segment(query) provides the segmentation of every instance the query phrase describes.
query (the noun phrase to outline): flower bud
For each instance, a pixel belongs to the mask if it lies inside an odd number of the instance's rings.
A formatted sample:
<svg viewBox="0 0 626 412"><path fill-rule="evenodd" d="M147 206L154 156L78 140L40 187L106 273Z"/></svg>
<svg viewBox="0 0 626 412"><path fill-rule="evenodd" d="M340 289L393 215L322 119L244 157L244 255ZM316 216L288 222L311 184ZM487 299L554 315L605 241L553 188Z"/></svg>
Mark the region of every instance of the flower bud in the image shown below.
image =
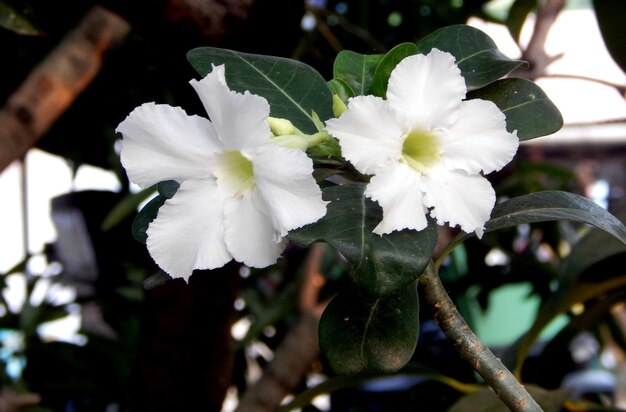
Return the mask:
<svg viewBox="0 0 626 412"><path fill-rule="evenodd" d="M305 151L308 146L308 141L307 136L290 134L292 135L281 135L273 137L271 141L281 146L289 148L294 148L299 149Z"/></svg>
<svg viewBox="0 0 626 412"><path fill-rule="evenodd" d="M298 128L294 126L292 122L286 119L282 118L268 117L268 121L272 132L275 136L290 135L304 135Z"/></svg>
<svg viewBox="0 0 626 412"><path fill-rule="evenodd" d="M339 117L348 109L346 105L338 95L334 94L333 95L333 105L332 107L335 117Z"/></svg>

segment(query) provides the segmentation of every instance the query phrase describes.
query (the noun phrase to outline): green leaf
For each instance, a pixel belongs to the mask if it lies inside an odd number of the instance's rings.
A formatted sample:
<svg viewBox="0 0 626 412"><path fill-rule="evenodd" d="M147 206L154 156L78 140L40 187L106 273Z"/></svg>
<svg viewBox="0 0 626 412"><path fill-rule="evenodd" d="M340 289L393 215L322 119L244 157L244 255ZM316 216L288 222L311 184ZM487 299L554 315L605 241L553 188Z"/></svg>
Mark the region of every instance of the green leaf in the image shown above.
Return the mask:
<svg viewBox="0 0 626 412"><path fill-rule="evenodd" d="M492 231L521 224L557 220L569 220L588 224L603 230L617 238L622 242L626 244L626 228L616 217L594 202L582 196L572 193L560 191L543 191L517 197L496 205L489 220L486 225L486 231Z"/></svg>
<svg viewBox="0 0 626 412"><path fill-rule="evenodd" d="M341 100L347 104L348 99L355 96L354 92L348 83L343 80L339 79L331 79L328 83L328 85L334 94L338 95Z"/></svg>
<svg viewBox="0 0 626 412"><path fill-rule="evenodd" d="M172 198L180 186L179 183L173 180L165 181L160 182L156 185L158 193L168 199Z"/></svg>
<svg viewBox="0 0 626 412"><path fill-rule="evenodd" d="M377 66L372 81L371 90L373 94L384 98L386 95L388 81L391 73L398 63L407 57L418 53L418 47L413 43L403 43L396 46L385 55Z"/></svg>
<svg viewBox="0 0 626 412"><path fill-rule="evenodd" d="M499 51L495 43L490 37L480 30L466 25L451 25L437 30L417 42L418 53L427 54L434 48L448 52L455 56L457 63L465 79L468 90L478 89L491 83L514 70L525 62L518 60L511 60Z"/></svg>
<svg viewBox="0 0 626 412"><path fill-rule="evenodd" d="M144 244L146 243L147 237L146 231L149 225L157 216L159 208L164 204L166 200L172 197L176 192L180 184L175 181L171 180L169 181L159 182L156 186L158 193L158 195L148 202L137 215L134 220L131 228L133 237L138 241Z"/></svg>
<svg viewBox="0 0 626 412"><path fill-rule="evenodd" d="M626 227L613 215L594 202L580 195L561 191L542 191L513 198L496 205L492 212L490 220L486 222L485 232L516 226L521 224L560 220L569 220L589 224L605 231L626 244ZM474 234L461 234L451 241L437 259L438 264L458 245Z"/></svg>
<svg viewBox="0 0 626 412"><path fill-rule="evenodd" d="M159 208L164 204L167 199L161 195L157 195L144 206L138 213L133 221L131 230L134 238L139 242L145 244L147 240L147 234L146 232L149 225L157 216Z"/></svg>
<svg viewBox="0 0 626 412"><path fill-rule="evenodd" d="M561 264L560 269L560 288L572 282L585 272L590 267L611 257L619 254L626 253L626 245L617 238L610 235L606 232L598 230L591 230L574 245L571 252L566 257ZM597 246L602 244L602 248Z"/></svg>
<svg viewBox="0 0 626 412"><path fill-rule="evenodd" d="M354 287L339 294L332 300L325 310L320 321L319 330L320 347L335 372L342 374L352 374L364 371L394 372L404 366L410 359L414 352L419 334L419 301L415 282L383 299L369 298L359 293L358 287Z"/></svg>
<svg viewBox="0 0 626 412"><path fill-rule="evenodd" d="M624 23L626 20L626 9L622 1L608 0L594 0L593 2L595 13L605 45L614 60L622 70L626 72L626 42L624 42Z"/></svg>
<svg viewBox="0 0 626 412"><path fill-rule="evenodd" d="M212 70L212 65L226 64L225 73L228 85L233 90L240 92L250 91L267 99L271 107L271 116L289 119L297 128L306 133L313 133L317 132L312 114L314 110L323 121L333 116L332 109L332 96L326 82L316 70L301 62L290 59L277 57L244 53L225 49L208 47L200 47L187 52L187 59L197 72L204 76Z"/></svg>
<svg viewBox="0 0 626 412"><path fill-rule="evenodd" d="M333 68L333 75L334 79L345 81L354 92L355 95L365 95L369 94L370 89L375 71L377 66L382 59L384 55L365 55L347 50L343 50L337 54Z"/></svg>
<svg viewBox="0 0 626 412"><path fill-rule="evenodd" d="M33 36L42 34L40 30L36 28L34 24L25 16L17 11L4 1L0 1L0 26L6 29L21 35L29 35Z"/></svg>
<svg viewBox="0 0 626 412"><path fill-rule="evenodd" d="M143 284L144 290L151 290L168 282L172 280L171 276L164 272L159 270L155 273L144 280Z"/></svg>
<svg viewBox="0 0 626 412"><path fill-rule="evenodd" d="M386 296L410 283L420 275L430 260L432 253L437 241L438 231L434 222L430 221L428 227L421 231L408 230L398 231L382 236L373 233L372 231L382 219L382 210L379 205L364 196L365 184L348 184L323 188L323 198L329 202L326 216L317 222L289 233L289 237L292 241L305 246L319 240L329 243L351 263L353 272L359 285L365 292L377 297Z"/></svg>
<svg viewBox="0 0 626 412"><path fill-rule="evenodd" d="M555 133L563 126L563 119L558 109L539 86L531 81L519 78L501 79L480 89L468 93L467 98L472 99L478 98L494 102L506 116L507 130L511 132L517 129L517 135L521 141Z"/></svg>
<svg viewBox="0 0 626 412"><path fill-rule="evenodd" d="M527 17L529 13L537 7L537 0L515 0L511 6L506 21L506 25L513 39L518 43L520 42L520 34Z"/></svg>

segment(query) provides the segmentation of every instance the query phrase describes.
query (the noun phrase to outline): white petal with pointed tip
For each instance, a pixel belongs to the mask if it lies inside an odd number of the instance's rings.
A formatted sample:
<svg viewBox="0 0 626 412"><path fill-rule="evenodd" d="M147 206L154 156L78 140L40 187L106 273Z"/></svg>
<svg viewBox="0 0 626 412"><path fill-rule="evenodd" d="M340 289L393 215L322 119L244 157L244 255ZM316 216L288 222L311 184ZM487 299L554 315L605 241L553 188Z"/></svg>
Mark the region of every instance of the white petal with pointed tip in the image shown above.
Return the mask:
<svg viewBox="0 0 626 412"><path fill-rule="evenodd" d="M383 99L373 96L357 96L349 101L348 110L337 119L331 119L326 122L326 130L333 136L338 138L344 157L353 164L356 169L362 173L373 174L380 165L390 160L399 160L402 152L403 135L409 131L406 120L401 113L390 107Z"/></svg>
<svg viewBox="0 0 626 412"><path fill-rule="evenodd" d="M222 266L231 260L232 256L227 249L224 240L223 213L227 195L217 187L212 179L193 179L184 181L173 197L167 200L159 210L157 217L148 227L147 247L152 257L159 266L173 277L182 277L187 280L191 275L194 269L213 269Z"/></svg>
<svg viewBox="0 0 626 412"><path fill-rule="evenodd" d="M449 53L434 49L427 55L419 55L409 56L402 60L393 70L389 79L387 93L387 100L391 106L404 113L409 119L411 129L418 128L427 131L450 127L456 121L460 104L465 97L466 91L465 81L461 74L460 69L456 66L454 57Z"/></svg>
<svg viewBox="0 0 626 412"><path fill-rule="evenodd" d="M235 259L250 267L263 268L275 263L284 249L286 244L284 240L279 238L266 211L262 210L264 206L258 198L255 191L249 191L242 196L229 199L224 210L225 239L228 249Z"/></svg>
<svg viewBox="0 0 626 412"><path fill-rule="evenodd" d="M207 119L197 116L188 116L182 108L146 103L136 108L118 126L116 131L123 134L121 157L121 161L127 172L130 180L142 187L146 187L165 180L174 180L181 182L190 178L202 178L208 176L210 171L207 165L208 160L221 146L213 127Z"/></svg>
<svg viewBox="0 0 626 412"><path fill-rule="evenodd" d="M273 144L267 144L257 149L257 153L252 160L257 190L260 198L265 204L272 221L273 225L281 236L286 236L287 232L318 220L326 214L326 203L322 200L321 191L313 177L313 164L310 158L303 152L297 149L283 147Z"/></svg>
<svg viewBox="0 0 626 412"><path fill-rule="evenodd" d="M441 225L447 222L452 226L459 225L463 231L470 233L475 231L478 236L482 237L485 222L489 219L493 207L495 203L495 193L489 181L481 175L469 175L462 171L450 171L440 164L430 169L425 179L426 191L424 198L425 206L432 207L431 214L437 221Z"/></svg>
<svg viewBox="0 0 626 412"><path fill-rule="evenodd" d="M511 161L516 152L519 145L519 140L515 133L507 133L505 116L493 102L476 99L462 102L457 122L449 129L439 134L440 138L442 154L442 160L448 169L455 170L462 170L471 174L476 174L482 171L488 173L499 170Z"/></svg>
<svg viewBox="0 0 626 412"><path fill-rule="evenodd" d="M272 136L269 124L267 120L270 112L269 104L265 98L252 94L247 91L243 94L230 90L226 84L224 76L224 65L214 67L212 72L199 81L194 79L190 81L201 100L213 125L227 148L239 150L247 150L268 142Z"/></svg>
<svg viewBox="0 0 626 412"><path fill-rule="evenodd" d="M421 230L427 227L426 214L428 210L424 207L421 177L418 173L405 164L393 162L382 169L372 178L366 188L365 195L380 204L383 209L383 219L372 232L380 235L387 234L395 230L410 229Z"/></svg>

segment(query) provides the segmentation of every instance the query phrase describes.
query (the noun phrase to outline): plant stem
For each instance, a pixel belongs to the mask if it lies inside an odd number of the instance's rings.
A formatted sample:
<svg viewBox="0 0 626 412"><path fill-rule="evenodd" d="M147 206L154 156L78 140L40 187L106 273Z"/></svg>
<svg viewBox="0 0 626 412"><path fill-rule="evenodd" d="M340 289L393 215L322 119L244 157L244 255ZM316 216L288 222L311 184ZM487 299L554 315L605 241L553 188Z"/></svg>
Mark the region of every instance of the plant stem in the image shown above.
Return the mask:
<svg viewBox="0 0 626 412"><path fill-rule="evenodd" d="M453 342L460 356L471 365L474 370L480 374L491 387L500 400L512 411L528 412L543 411L540 407L521 384L502 363L479 339L471 330L458 311L444 288L432 262L431 262L419 279L420 291L424 299L434 312L434 318L448 339Z"/></svg>

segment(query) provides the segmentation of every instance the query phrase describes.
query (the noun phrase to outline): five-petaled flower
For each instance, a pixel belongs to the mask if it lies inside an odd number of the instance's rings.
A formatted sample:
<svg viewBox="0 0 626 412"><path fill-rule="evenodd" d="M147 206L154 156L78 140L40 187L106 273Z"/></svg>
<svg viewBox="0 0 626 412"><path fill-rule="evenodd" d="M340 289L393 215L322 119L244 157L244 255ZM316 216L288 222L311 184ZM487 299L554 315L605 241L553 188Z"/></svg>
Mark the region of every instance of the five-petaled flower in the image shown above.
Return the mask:
<svg viewBox="0 0 626 412"><path fill-rule="evenodd" d="M516 133L507 133L504 115L493 102L478 99L466 100L466 84L452 54L434 49L427 55L409 56L400 62L392 72L388 84L386 99L374 96L356 96L349 101L348 110L337 119L332 119L326 122L328 132L339 140L343 155L359 172L373 176L367 186L366 196L379 203L383 210L383 219L373 231L380 235L403 229L423 230L427 225L426 215L429 211L439 224L459 225L464 232L475 232L480 238L495 202L495 193L489 181L481 174L498 170L510 162L517 150L519 142Z"/></svg>
<svg viewBox="0 0 626 412"><path fill-rule="evenodd" d="M116 130L123 135L121 158L130 180L144 188L166 180L174 180L181 184L176 194L159 209L157 216L147 229L147 248L157 264L172 276L188 279L194 269L210 269L220 267L233 259L252 267L264 267L276 262L286 244L285 236L291 230L316 221L326 214L326 204L312 175L313 167L311 159L301 150L282 147L270 141L272 135L268 121L270 109L267 99L247 92L242 94L228 89L225 78L225 67L217 65L203 80L190 82L199 96L210 119L188 115L181 108L147 103L133 110Z"/></svg>

